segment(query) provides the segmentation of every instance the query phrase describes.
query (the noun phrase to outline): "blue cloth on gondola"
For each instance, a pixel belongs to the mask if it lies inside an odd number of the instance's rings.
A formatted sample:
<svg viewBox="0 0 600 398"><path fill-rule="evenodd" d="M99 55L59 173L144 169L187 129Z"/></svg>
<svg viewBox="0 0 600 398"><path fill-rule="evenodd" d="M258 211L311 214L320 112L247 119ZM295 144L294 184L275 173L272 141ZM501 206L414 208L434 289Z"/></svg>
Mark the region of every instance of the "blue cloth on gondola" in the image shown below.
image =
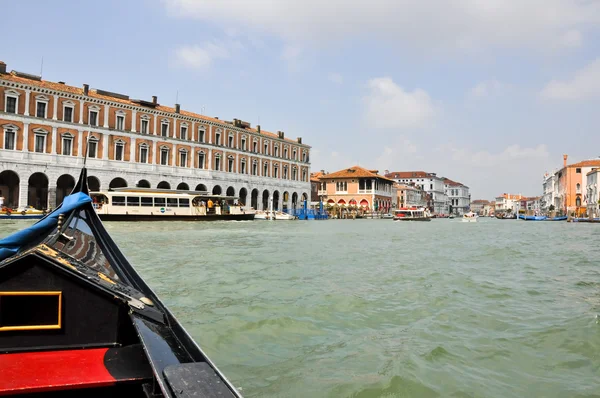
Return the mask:
<svg viewBox="0 0 600 398"><path fill-rule="evenodd" d="M30 227L23 230L19 231L0 240L0 261L1 261L17 253L21 247L27 245L29 242L49 233L56 225L58 220L59 214L66 214L73 210L78 208L87 203L93 201L89 196L81 192L78 192L65 197L61 205L45 217Z"/></svg>

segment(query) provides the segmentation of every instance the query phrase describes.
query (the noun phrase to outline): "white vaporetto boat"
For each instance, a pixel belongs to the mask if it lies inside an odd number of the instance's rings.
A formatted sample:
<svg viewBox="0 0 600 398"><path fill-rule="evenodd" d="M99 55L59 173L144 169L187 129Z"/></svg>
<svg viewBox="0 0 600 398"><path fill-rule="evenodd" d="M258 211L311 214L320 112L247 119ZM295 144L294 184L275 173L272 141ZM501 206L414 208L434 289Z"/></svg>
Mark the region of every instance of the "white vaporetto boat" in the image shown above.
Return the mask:
<svg viewBox="0 0 600 398"><path fill-rule="evenodd" d="M237 197L220 196L201 192L143 188L116 188L111 191L90 192L90 196L93 201L93 206L102 221L146 221L167 220L190 221L237 220L253 220L256 212L247 209L240 205Z"/></svg>
<svg viewBox="0 0 600 398"><path fill-rule="evenodd" d="M412 208L401 208L394 211L394 215L393 220L396 221L431 221L431 217L427 209L423 208L418 208L414 207Z"/></svg>
<svg viewBox="0 0 600 398"><path fill-rule="evenodd" d="M464 222L477 222L478 217L477 213L472 212L468 212L463 215L462 220Z"/></svg>

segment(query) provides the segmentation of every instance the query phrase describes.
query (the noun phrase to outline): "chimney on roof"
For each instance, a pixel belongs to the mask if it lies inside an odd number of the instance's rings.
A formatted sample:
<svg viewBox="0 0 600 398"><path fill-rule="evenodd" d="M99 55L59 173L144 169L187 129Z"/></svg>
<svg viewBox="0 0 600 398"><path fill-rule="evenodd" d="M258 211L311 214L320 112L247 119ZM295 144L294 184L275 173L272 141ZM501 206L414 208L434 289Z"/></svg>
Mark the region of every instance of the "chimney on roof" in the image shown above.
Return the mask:
<svg viewBox="0 0 600 398"><path fill-rule="evenodd" d="M59 81L58 84L63 84L64 86L65 82L63 81Z"/></svg>
<svg viewBox="0 0 600 398"><path fill-rule="evenodd" d="M257 132L260 133L261 133L261 126L259 125L257 125Z"/></svg>
<svg viewBox="0 0 600 398"><path fill-rule="evenodd" d="M384 175L388 175L389 174L389 170L384 170Z"/></svg>
<svg viewBox="0 0 600 398"><path fill-rule="evenodd" d="M298 137L297 140L298 143L301 144L302 144L302 137Z"/></svg>
<svg viewBox="0 0 600 398"><path fill-rule="evenodd" d="M0 74L6 74L6 63L5 63L2 61L0 61Z"/></svg>
<svg viewBox="0 0 600 398"><path fill-rule="evenodd" d="M568 156L569 155L565 154L563 156L563 167L567 167L567 162Z"/></svg>
<svg viewBox="0 0 600 398"><path fill-rule="evenodd" d="M175 113L179 114L180 112L180 104L175 104Z"/></svg>
<svg viewBox="0 0 600 398"><path fill-rule="evenodd" d="M157 96L152 96L152 102L155 106L157 103Z"/></svg>
<svg viewBox="0 0 600 398"><path fill-rule="evenodd" d="M84 95L86 95L87 96L89 92L89 84L84 84L83 87L83 91Z"/></svg>

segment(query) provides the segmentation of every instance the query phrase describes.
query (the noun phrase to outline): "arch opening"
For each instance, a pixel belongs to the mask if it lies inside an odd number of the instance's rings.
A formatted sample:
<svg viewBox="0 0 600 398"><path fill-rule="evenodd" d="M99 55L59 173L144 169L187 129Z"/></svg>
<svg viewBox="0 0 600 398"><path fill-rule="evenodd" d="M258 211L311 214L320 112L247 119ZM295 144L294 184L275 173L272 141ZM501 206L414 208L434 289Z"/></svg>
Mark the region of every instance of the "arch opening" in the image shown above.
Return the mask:
<svg viewBox="0 0 600 398"><path fill-rule="evenodd" d="M0 207L4 206L12 209L18 207L19 203L19 187L20 179L17 173L11 170L5 170L0 173L0 197L4 198L3 202Z"/></svg>

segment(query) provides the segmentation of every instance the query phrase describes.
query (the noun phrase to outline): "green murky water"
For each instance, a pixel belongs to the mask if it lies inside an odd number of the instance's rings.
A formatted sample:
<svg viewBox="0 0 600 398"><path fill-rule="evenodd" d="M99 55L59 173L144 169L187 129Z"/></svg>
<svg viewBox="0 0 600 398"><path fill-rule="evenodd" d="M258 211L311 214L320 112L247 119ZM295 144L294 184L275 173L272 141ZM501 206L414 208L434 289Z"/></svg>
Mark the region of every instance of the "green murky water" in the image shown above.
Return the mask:
<svg viewBox="0 0 600 398"><path fill-rule="evenodd" d="M107 228L132 263L168 305L224 373L248 397L600 397L600 326L596 317L600 310L600 225L482 219L477 223L463 223L458 220L434 220L429 223L395 223L389 220L185 223L106 223ZM13 223L0 222L0 237L32 223Z"/></svg>

